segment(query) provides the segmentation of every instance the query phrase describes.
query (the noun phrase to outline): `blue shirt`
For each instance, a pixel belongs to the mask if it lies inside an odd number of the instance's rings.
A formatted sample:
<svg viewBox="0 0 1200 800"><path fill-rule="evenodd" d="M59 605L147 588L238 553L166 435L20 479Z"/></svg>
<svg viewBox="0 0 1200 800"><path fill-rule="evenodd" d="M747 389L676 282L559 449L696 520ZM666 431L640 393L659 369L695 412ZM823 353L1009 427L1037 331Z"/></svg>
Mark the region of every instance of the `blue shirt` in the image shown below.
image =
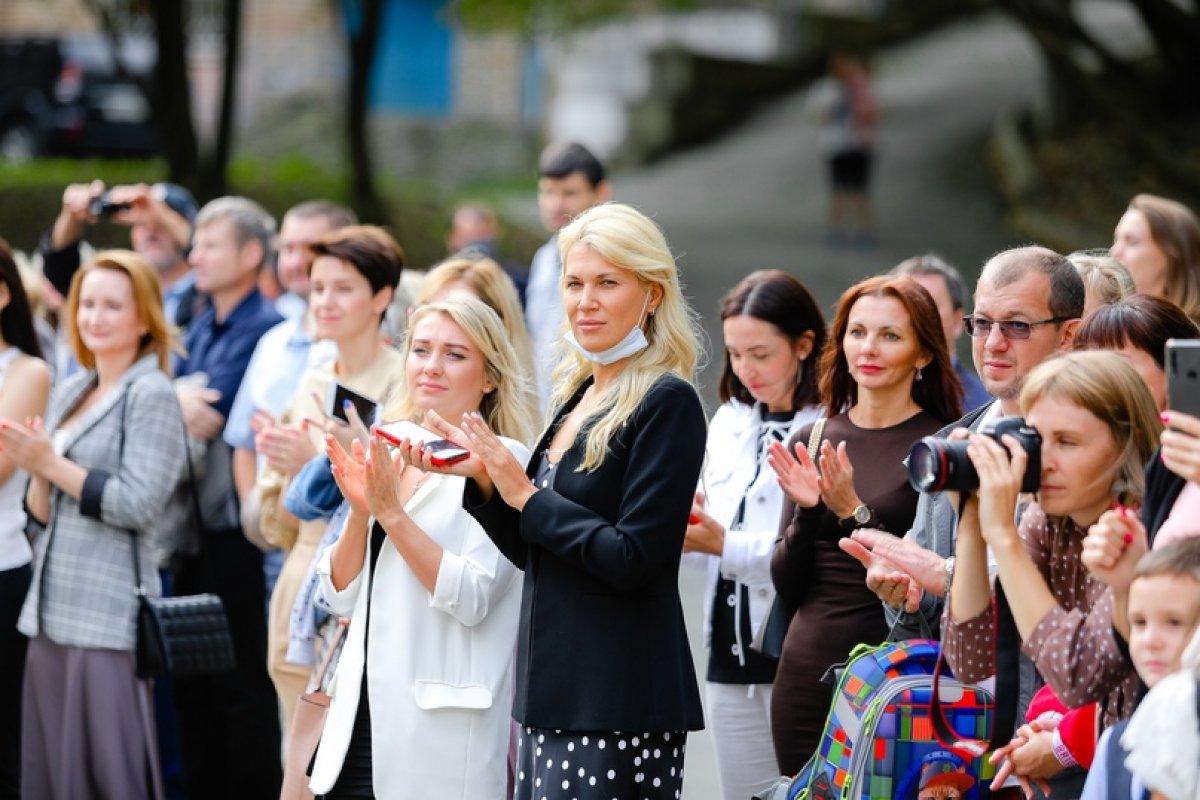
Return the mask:
<svg viewBox="0 0 1200 800"><path fill-rule="evenodd" d="M178 310L182 300L195 285L195 273L190 270L168 287L163 288L163 307L165 318L171 322L177 320Z"/></svg>
<svg viewBox="0 0 1200 800"><path fill-rule="evenodd" d="M180 377L199 372L208 374L207 386L221 392L221 398L211 405L224 416L228 418L242 379L258 341L266 331L281 321L280 316L258 290L254 289L237 305L223 322L216 322L214 309L210 300L188 327L183 342L187 357L174 356L174 373Z"/></svg>
<svg viewBox="0 0 1200 800"><path fill-rule="evenodd" d="M953 365L962 385L963 393L963 413L968 413L991 402L993 398L988 393L975 373L966 367L955 357L953 361Z"/></svg>
<svg viewBox="0 0 1200 800"><path fill-rule="evenodd" d="M266 332L257 343L231 410L224 432L224 440L234 449L255 450L254 433L251 428L251 420L255 412L261 409L277 417L290 405L301 378L313 366L329 361L336 357L336 346L328 340L314 342L305 327L305 315L286 319Z"/></svg>

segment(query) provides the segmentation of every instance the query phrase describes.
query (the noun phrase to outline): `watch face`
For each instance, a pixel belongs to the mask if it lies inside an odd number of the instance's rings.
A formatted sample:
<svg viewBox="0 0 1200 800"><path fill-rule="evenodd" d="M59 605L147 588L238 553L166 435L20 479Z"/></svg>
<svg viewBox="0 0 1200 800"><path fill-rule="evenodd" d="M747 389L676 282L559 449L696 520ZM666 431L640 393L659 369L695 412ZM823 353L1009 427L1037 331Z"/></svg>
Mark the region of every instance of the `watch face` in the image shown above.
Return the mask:
<svg viewBox="0 0 1200 800"><path fill-rule="evenodd" d="M861 505L854 510L854 520L860 524L866 524L870 519L871 513L869 508L865 505Z"/></svg>

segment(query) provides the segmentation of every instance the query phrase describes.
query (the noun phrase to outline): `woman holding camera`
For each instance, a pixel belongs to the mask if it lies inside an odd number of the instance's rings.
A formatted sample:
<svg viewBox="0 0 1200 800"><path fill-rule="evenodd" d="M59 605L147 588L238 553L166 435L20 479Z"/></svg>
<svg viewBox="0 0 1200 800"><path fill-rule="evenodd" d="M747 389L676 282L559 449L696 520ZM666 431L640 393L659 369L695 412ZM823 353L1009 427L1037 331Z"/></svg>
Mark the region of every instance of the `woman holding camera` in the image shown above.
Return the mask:
<svg viewBox="0 0 1200 800"><path fill-rule="evenodd" d="M678 588L678 571L687 522L704 455L705 418L692 382L698 350L696 329L679 283L678 270L662 233L650 219L628 206L609 202L586 211L561 230L557 239L563 263L562 296L569 328L564 337L569 348L556 371L553 419L536 447L527 470L501 446L478 416L467 416L460 427L438 424L439 432L472 451L472 457L450 469L469 478L462 501L513 564L524 571L514 716L520 724L516 800L631 797L671 800L681 792L686 733L702 727L702 712ZM434 469L427 453L408 453L424 469Z"/></svg>
<svg viewBox="0 0 1200 800"><path fill-rule="evenodd" d="M31 477L25 500L31 517L45 529L36 540L33 581L21 613L19 629L30 638L25 672L22 743L22 798L161 798L150 680L138 680L135 671L137 597L134 560L148 595L160 594L153 543L156 526L181 475L185 456L184 429L178 401L167 372L172 337L163 313L157 268L130 251L103 251L81 267L72 279L67 306L73 352L83 370L54 387L45 420L0 420L0 452Z"/></svg>
<svg viewBox="0 0 1200 800"><path fill-rule="evenodd" d="M858 643L882 641L888 630L877 596L863 584L861 564L839 548L839 541L856 529L869 526L901 535L911 525L918 495L909 485L903 461L912 443L960 417L960 385L949 356L937 308L927 290L908 278L876 277L850 288L842 297L821 360L821 402L831 413L818 446L816 463L808 454L813 425L806 426L790 439L788 446L773 444L770 460L786 493L779 539L772 559L771 574L780 599L793 613L779 664L770 710L777 761L783 774L796 774L817 748L832 696L832 687L819 681L830 665L844 660Z"/></svg>
<svg viewBox="0 0 1200 800"><path fill-rule="evenodd" d="M998 577L1022 642L1021 650L1069 708L1100 700L1105 726L1130 713L1137 676L1118 651L1112 632L1112 592L1102 582L1091 580L1080 558L1087 529L1109 508L1136 509L1143 496L1143 467L1153 454L1162 430L1155 403L1144 381L1127 361L1110 352L1076 352L1044 362L1029 375L1019 399L1027 423L1041 434L1040 485L1036 502L1026 507L1018 526L1012 518L1029 458L1021 444L1009 435L999 441L979 434L970 436L967 452L979 475L979 489L967 498L957 531L956 562L942 639L948 661L961 681L978 682L996 671L993 593L988 575L987 553L990 548L998 567ZM1021 686L1021 694L1026 697L1036 686Z"/></svg>
<svg viewBox="0 0 1200 800"><path fill-rule="evenodd" d="M312 768L310 788L326 798L504 798L511 726L512 658L519 610L516 571L462 506L464 478L395 463L383 438L374 434L367 450L354 441L352 456L329 436L325 447L350 511L338 541L321 556L317 569L324 598L335 613L353 619L330 691L333 698ZM465 414L478 413L503 436L499 445L521 462L529 453L523 442L532 436L534 399L498 316L480 300L463 295L416 308L409 322L401 396L387 416L428 425L432 415L457 425Z"/></svg>

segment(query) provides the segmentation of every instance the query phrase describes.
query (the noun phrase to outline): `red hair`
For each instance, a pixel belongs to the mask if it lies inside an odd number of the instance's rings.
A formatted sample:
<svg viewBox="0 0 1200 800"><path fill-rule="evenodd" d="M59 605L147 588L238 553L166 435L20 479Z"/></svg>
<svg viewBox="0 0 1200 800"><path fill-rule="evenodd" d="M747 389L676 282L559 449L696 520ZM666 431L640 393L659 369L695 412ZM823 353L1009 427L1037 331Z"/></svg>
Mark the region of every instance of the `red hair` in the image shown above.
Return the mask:
<svg viewBox="0 0 1200 800"><path fill-rule="evenodd" d="M929 364L922 368L922 380L913 382L912 393L914 402L945 424L961 418L961 384L952 364L937 308L931 296L925 288L910 278L878 276L863 281L849 288L841 297L821 358L820 396L828 414L835 414L857 403L857 384L850 373L843 349L843 341L848 329L850 312L857 301L865 296L894 298L906 309L921 351L931 359Z"/></svg>

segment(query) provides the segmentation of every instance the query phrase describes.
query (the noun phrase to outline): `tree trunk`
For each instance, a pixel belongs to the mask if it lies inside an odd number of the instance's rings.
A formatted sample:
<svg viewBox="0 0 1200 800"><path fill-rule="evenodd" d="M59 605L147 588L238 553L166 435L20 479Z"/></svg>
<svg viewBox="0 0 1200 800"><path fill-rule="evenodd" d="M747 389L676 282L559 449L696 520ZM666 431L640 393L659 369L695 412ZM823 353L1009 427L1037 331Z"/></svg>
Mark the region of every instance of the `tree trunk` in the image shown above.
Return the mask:
<svg viewBox="0 0 1200 800"><path fill-rule="evenodd" d="M187 38L185 30L185 12L183 0L158 0L152 3L157 38L156 81L156 94L152 106L168 167L170 180L185 186L196 186L199 162L197 139L192 115L186 58L187 50Z"/></svg>
<svg viewBox="0 0 1200 800"><path fill-rule="evenodd" d="M352 171L351 190L351 202L358 215L364 222L383 223L387 221L386 209L376 187L367 126L367 118L370 78L378 43L383 0L349 0L346 5L350 66L347 106L347 126L349 157Z"/></svg>
<svg viewBox="0 0 1200 800"><path fill-rule="evenodd" d="M224 48L221 103L215 140L211 151L204 156L204 168L199 176L198 194L202 201L226 194L228 166L232 154L233 122L236 112L238 66L240 61L242 5L241 0L224 0Z"/></svg>

